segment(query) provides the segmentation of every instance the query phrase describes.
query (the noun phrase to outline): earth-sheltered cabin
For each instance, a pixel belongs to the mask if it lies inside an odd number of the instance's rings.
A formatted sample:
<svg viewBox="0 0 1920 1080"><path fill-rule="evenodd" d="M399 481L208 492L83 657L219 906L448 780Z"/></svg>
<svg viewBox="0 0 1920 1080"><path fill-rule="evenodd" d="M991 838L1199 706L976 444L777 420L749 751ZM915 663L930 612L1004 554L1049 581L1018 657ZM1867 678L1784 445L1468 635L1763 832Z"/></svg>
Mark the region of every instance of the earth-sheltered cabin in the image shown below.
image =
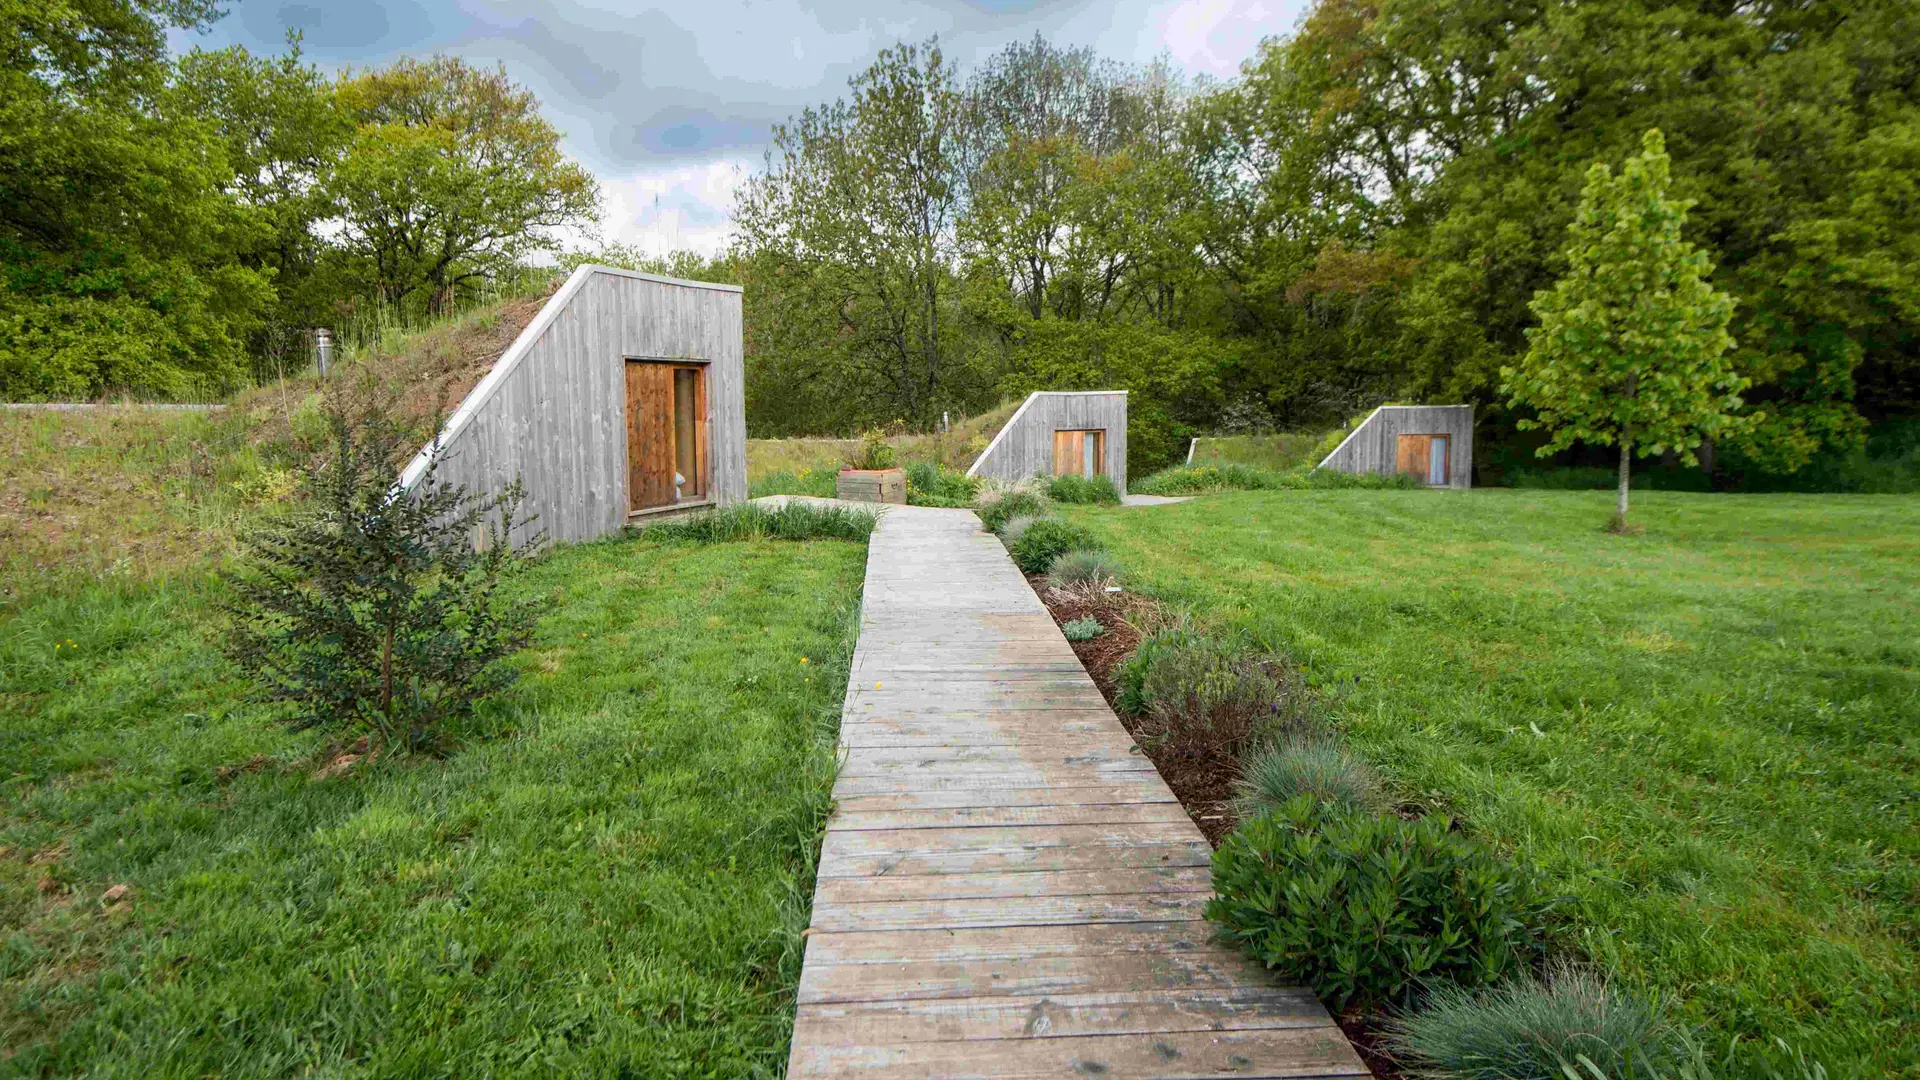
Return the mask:
<svg viewBox="0 0 1920 1080"><path fill-rule="evenodd" d="M968 476L1018 480L1037 475L1109 476L1123 493L1126 489L1127 391L1032 392L967 471Z"/></svg>
<svg viewBox="0 0 1920 1080"><path fill-rule="evenodd" d="M499 493L517 478L527 494L524 510L551 539L566 542L592 539L647 516L739 502L746 497L742 289L738 286L689 281L588 264L575 270L461 402L443 428L438 447L441 477L479 494ZM435 447L424 447L402 474L403 487L418 482Z"/></svg>
<svg viewBox="0 0 1920 1080"><path fill-rule="evenodd" d="M1404 474L1414 476L1430 487L1471 488L1472 465L1473 407L1469 405L1427 406L1388 406L1379 407L1333 451L1317 467L1351 473Z"/></svg>

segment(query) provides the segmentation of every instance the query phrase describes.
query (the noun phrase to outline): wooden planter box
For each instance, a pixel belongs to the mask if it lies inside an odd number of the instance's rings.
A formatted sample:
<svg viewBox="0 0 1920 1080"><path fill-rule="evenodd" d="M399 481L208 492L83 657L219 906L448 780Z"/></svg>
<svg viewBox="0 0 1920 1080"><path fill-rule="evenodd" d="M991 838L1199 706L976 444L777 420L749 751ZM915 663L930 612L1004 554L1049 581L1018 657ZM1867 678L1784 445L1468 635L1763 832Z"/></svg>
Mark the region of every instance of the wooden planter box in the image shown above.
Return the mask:
<svg viewBox="0 0 1920 1080"><path fill-rule="evenodd" d="M839 499L852 501L901 504L906 503L906 482L903 468L880 470L864 470L844 469L837 475L836 494Z"/></svg>

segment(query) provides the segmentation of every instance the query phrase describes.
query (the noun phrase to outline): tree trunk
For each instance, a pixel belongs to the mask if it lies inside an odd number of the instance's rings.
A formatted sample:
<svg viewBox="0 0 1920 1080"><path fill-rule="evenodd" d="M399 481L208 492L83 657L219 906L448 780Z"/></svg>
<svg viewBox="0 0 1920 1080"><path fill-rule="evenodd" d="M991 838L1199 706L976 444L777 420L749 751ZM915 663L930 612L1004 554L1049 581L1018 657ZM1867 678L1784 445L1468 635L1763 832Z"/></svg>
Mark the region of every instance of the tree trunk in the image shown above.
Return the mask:
<svg viewBox="0 0 1920 1080"><path fill-rule="evenodd" d="M1626 524L1629 506L1631 439L1623 436L1620 441L1620 453L1618 471L1618 486L1616 524L1623 530Z"/></svg>

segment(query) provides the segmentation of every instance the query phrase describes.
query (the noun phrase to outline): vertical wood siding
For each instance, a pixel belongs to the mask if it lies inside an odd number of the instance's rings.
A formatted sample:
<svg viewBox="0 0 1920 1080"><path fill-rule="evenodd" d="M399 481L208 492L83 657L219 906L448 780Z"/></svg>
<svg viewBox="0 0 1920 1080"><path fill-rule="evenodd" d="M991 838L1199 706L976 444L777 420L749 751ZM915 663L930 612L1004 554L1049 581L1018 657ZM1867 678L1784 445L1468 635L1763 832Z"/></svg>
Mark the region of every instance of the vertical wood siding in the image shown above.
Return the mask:
<svg viewBox="0 0 1920 1080"><path fill-rule="evenodd" d="M1059 430L1104 430L1104 474L1112 478L1123 493L1126 489L1127 392L1123 391L1092 391L1084 392L1033 392L968 471L968 475L1016 480L1053 471L1055 432Z"/></svg>
<svg viewBox="0 0 1920 1080"><path fill-rule="evenodd" d="M1473 436L1473 407L1469 405L1450 406L1384 406L1378 409L1335 450L1318 467L1353 473L1392 473L1396 471L1400 435L1444 435L1448 437L1448 487L1458 489L1471 488ZM1425 461L1423 456L1420 472L1424 475Z"/></svg>
<svg viewBox="0 0 1920 1080"><path fill-rule="evenodd" d="M703 361L707 367L707 422L714 502L724 505L746 498L742 293L739 287L682 281L604 267L584 266L576 270L453 415L443 438L441 476L478 492L498 492L518 477L527 490L526 512L538 515L537 527L557 542L586 540L620 529L626 522L630 502L626 402L627 358ZM424 468L425 449L403 475L402 484L412 485Z"/></svg>

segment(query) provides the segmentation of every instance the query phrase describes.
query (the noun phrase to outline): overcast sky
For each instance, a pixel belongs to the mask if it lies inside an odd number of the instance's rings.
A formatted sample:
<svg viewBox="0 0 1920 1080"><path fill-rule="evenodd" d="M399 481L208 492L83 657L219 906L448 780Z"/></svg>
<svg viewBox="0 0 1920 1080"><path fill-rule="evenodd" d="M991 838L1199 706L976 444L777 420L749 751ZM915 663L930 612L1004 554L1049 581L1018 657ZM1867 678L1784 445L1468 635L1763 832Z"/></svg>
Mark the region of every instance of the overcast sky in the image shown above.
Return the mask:
<svg viewBox="0 0 1920 1080"><path fill-rule="evenodd" d="M566 149L599 176L605 201L604 237L658 252L683 246L711 252L725 243L732 190L759 163L772 125L806 106L843 96L847 79L867 66L882 46L939 35L944 50L965 69L1013 41L1040 33L1061 46L1088 46L1113 59L1143 63L1163 54L1190 73L1232 78L1263 37L1290 33L1306 0L664 0L230 0L229 13L207 34L175 35L176 47L242 45L257 52L279 52L289 28L302 30L308 57L323 67L378 65L404 55L457 54L477 63L503 62L512 78L536 91L548 117L564 132Z"/></svg>

